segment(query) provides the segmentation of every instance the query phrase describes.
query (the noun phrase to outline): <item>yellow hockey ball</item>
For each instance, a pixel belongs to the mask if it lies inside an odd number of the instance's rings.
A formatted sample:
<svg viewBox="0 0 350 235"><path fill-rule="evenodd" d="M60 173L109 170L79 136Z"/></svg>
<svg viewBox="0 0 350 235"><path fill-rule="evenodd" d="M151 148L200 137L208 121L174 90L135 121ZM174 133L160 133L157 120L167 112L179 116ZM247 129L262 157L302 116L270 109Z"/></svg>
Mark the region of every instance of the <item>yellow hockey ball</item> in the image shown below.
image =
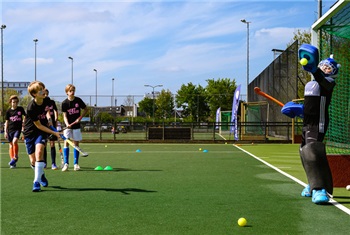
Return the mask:
<svg viewBox="0 0 350 235"><path fill-rule="evenodd" d="M306 58L302 58L300 61L300 64L304 66L308 64L308 60Z"/></svg>
<svg viewBox="0 0 350 235"><path fill-rule="evenodd" d="M247 220L246 219L242 217L243 218L238 219L238 225L242 227L246 226L247 224Z"/></svg>

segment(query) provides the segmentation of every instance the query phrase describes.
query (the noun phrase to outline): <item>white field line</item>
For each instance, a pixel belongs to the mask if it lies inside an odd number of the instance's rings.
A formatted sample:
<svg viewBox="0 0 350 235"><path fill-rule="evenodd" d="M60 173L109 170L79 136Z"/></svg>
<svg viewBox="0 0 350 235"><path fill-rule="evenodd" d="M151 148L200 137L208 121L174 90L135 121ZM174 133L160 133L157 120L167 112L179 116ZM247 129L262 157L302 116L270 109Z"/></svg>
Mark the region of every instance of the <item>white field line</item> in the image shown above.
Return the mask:
<svg viewBox="0 0 350 235"><path fill-rule="evenodd" d="M307 184L296 178L283 171L276 167L272 165L258 157L251 153L243 149L236 145L232 145L235 147L246 153L254 158L259 161L271 168L275 170L281 174L289 178L304 187L306 187ZM339 209L346 213L346 214L350 215L350 209L346 207L334 200L331 197L329 203L333 204L335 206Z"/></svg>
<svg viewBox="0 0 350 235"><path fill-rule="evenodd" d="M220 134L218 132L217 135L219 135L222 139L226 140L226 138Z"/></svg>

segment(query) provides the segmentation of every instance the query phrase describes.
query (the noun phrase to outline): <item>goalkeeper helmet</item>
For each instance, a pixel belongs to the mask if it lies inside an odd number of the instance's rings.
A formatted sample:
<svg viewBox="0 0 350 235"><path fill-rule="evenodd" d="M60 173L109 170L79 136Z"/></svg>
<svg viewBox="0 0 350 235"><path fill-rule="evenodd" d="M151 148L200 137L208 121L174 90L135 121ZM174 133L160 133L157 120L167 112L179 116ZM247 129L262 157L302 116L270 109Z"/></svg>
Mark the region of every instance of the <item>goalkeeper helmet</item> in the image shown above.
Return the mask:
<svg viewBox="0 0 350 235"><path fill-rule="evenodd" d="M327 66L331 68L331 72L330 73L326 73L326 75L330 75L328 76L335 78L337 76L339 69L342 66L336 62L333 58L333 55L331 55L330 58L328 58L324 60L322 60L319 64L319 68L322 68L322 66Z"/></svg>

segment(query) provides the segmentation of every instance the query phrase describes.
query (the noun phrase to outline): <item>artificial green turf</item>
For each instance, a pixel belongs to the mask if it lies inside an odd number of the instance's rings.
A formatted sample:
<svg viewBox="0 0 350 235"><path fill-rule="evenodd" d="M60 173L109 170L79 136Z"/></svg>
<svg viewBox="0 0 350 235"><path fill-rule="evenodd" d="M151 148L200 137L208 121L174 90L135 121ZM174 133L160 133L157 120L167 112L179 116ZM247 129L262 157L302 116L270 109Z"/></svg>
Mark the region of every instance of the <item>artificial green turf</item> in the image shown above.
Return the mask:
<svg viewBox="0 0 350 235"><path fill-rule="evenodd" d="M299 155L299 150L300 144L248 144L240 146L244 149L276 167L306 183L307 183L307 179L303 167L302 169L301 161ZM350 192L345 189L345 187L335 187L333 194L335 200L350 209Z"/></svg>
<svg viewBox="0 0 350 235"><path fill-rule="evenodd" d="M33 173L28 160L24 155L24 147L20 145L22 156L16 169L10 170L7 165L8 159L6 145L1 148L1 234L184 234L312 234L316 232L323 234L345 234L347 227L338 224L348 224L349 216L333 206L318 206L313 204L310 199L299 197L301 186L231 145L155 144L106 144L82 144L82 148L90 153L89 157L80 159L81 172L75 172L71 169L67 172L45 170L50 185L39 193L31 192ZM244 216L248 221L248 227L238 227L237 220ZM93 171L97 165L104 167L108 165L114 167L112 171ZM205 154L198 148L209 150Z"/></svg>

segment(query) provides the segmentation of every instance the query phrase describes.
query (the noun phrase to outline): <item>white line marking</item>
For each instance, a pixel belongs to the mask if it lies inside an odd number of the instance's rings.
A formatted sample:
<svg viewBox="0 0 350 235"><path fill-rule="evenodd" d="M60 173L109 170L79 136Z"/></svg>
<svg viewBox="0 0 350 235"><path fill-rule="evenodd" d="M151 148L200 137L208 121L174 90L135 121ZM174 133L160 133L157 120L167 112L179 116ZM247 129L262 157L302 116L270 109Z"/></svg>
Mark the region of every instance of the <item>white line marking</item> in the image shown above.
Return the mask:
<svg viewBox="0 0 350 235"><path fill-rule="evenodd" d="M218 132L217 135L218 135L224 140L226 140L226 138L220 134Z"/></svg>
<svg viewBox="0 0 350 235"><path fill-rule="evenodd" d="M236 145L232 145L235 147L246 153L254 158L259 161L271 168L275 170L285 176L296 182L304 187L306 187L307 184L296 178L281 170L267 162L263 160L249 152L243 149ZM333 204L333 205L347 214L350 215L350 209L346 207L334 200L331 197L329 203Z"/></svg>

